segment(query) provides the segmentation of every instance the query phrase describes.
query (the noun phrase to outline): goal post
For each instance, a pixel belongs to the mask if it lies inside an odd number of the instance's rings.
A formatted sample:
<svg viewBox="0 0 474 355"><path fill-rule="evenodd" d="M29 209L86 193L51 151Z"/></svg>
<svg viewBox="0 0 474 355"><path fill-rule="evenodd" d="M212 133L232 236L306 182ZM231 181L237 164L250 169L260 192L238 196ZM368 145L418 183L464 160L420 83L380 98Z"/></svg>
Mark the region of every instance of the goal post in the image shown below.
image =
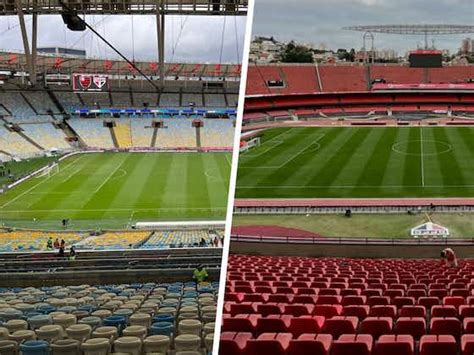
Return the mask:
<svg viewBox="0 0 474 355"><path fill-rule="evenodd" d="M51 163L46 167L38 174L36 176L37 178L44 177L49 177L59 172L59 164L56 162L52 163Z"/></svg>
<svg viewBox="0 0 474 355"><path fill-rule="evenodd" d="M260 146L260 137L256 137L246 141L242 141L241 143L240 150L241 154L242 152L246 152L252 148Z"/></svg>

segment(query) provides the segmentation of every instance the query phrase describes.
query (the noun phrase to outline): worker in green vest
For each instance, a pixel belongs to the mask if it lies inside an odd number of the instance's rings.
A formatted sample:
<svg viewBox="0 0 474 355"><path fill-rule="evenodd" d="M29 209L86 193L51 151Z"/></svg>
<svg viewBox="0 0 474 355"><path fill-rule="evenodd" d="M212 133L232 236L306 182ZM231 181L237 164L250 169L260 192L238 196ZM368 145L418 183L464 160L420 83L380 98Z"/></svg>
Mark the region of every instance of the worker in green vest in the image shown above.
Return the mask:
<svg viewBox="0 0 474 355"><path fill-rule="evenodd" d="M198 283L206 282L208 279L208 275L207 271L203 266L202 264L197 266L193 273L193 279Z"/></svg>

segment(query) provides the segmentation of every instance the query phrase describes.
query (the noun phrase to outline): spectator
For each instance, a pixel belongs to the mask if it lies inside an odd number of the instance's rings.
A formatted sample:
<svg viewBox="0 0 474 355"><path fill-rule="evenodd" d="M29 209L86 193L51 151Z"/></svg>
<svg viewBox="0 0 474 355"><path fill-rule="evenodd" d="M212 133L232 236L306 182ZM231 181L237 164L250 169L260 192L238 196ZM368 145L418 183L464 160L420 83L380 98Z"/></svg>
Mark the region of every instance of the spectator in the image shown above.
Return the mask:
<svg viewBox="0 0 474 355"><path fill-rule="evenodd" d="M456 255L452 248L446 248L441 251L441 265L445 265L449 267L458 267L458 263Z"/></svg>
<svg viewBox="0 0 474 355"><path fill-rule="evenodd" d="M70 260L75 260L76 256L76 253L74 245L73 244L70 248L69 257Z"/></svg>
<svg viewBox="0 0 474 355"><path fill-rule="evenodd" d="M207 244L205 239L203 238L201 238L199 245L199 247L205 247L206 245Z"/></svg>
<svg viewBox="0 0 474 355"><path fill-rule="evenodd" d="M59 249L58 256L60 257L64 257L65 255L65 251L63 246L62 245Z"/></svg>
<svg viewBox="0 0 474 355"><path fill-rule="evenodd" d="M65 240L63 239L62 238L60 246L64 249L65 247Z"/></svg>
<svg viewBox="0 0 474 355"><path fill-rule="evenodd" d="M49 237L47 241L47 245L46 246L47 250L52 250L53 248L53 241L51 237Z"/></svg>
<svg viewBox="0 0 474 355"><path fill-rule="evenodd" d="M54 242L54 249L59 249L60 245L59 240L57 237Z"/></svg>
<svg viewBox="0 0 474 355"><path fill-rule="evenodd" d="M201 264L197 266L193 273L193 280L194 280L198 283L200 283L207 282L208 278L208 274L207 271L202 264Z"/></svg>

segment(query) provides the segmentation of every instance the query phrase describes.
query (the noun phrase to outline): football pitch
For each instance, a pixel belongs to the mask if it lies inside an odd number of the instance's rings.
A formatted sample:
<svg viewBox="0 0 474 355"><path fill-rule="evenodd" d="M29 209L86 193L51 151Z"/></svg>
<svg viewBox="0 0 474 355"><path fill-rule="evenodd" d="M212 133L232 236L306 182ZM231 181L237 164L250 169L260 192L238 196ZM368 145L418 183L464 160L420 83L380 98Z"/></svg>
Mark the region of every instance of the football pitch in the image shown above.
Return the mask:
<svg viewBox="0 0 474 355"><path fill-rule="evenodd" d="M227 153L90 153L72 156L60 162L59 169L48 176L32 178L18 185L0 196L0 223L7 225L36 228L60 229L63 217L70 219L69 229L126 228L138 221L209 220L224 220L225 216L231 164L231 155Z"/></svg>
<svg viewBox="0 0 474 355"><path fill-rule="evenodd" d="M263 134L260 145L240 155L236 194L236 198L355 198L384 197L389 198L412 197L474 197L474 128L466 127L421 127L338 127L278 128L266 130Z"/></svg>

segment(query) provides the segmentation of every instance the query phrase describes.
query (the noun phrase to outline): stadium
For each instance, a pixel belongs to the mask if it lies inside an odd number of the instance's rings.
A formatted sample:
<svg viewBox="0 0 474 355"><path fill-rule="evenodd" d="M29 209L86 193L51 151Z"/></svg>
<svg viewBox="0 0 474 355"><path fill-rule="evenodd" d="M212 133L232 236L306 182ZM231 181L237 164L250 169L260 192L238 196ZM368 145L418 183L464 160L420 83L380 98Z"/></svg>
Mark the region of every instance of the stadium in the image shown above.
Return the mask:
<svg viewBox="0 0 474 355"><path fill-rule="evenodd" d="M249 64L239 164L220 342L220 354L377 354L466 355L473 352L472 309L472 212L471 169L474 67L441 61L441 52L432 48L412 51L408 62L394 64L366 62ZM454 249L460 260L440 262L440 250L447 256ZM418 27L414 26L391 26L408 32Z"/></svg>
<svg viewBox="0 0 474 355"><path fill-rule="evenodd" d="M216 308L240 73L240 59L233 63L196 61L191 53L186 61L172 61L165 53L165 20L172 24L178 19L199 18L210 23L209 17L236 19L246 14L247 4L222 1L131 1L20 2L0 1L0 14L7 27L2 36L19 28L24 51L0 51L0 256L2 267L0 282L0 354L170 354L203 354L212 352ZM112 46L113 19L122 14L122 30L132 34L131 46L139 48L138 37L132 35L151 18L157 24L145 53L151 60L141 59L141 54ZM71 43L75 37L100 49L90 56L83 51L65 46L40 50L38 43L44 43L48 26L43 17L52 23L61 16L65 26L55 29L53 41L63 36ZM157 45L159 56L149 55L153 44ZM180 32L188 31L183 23ZM141 19L133 25L133 17Z"/></svg>

